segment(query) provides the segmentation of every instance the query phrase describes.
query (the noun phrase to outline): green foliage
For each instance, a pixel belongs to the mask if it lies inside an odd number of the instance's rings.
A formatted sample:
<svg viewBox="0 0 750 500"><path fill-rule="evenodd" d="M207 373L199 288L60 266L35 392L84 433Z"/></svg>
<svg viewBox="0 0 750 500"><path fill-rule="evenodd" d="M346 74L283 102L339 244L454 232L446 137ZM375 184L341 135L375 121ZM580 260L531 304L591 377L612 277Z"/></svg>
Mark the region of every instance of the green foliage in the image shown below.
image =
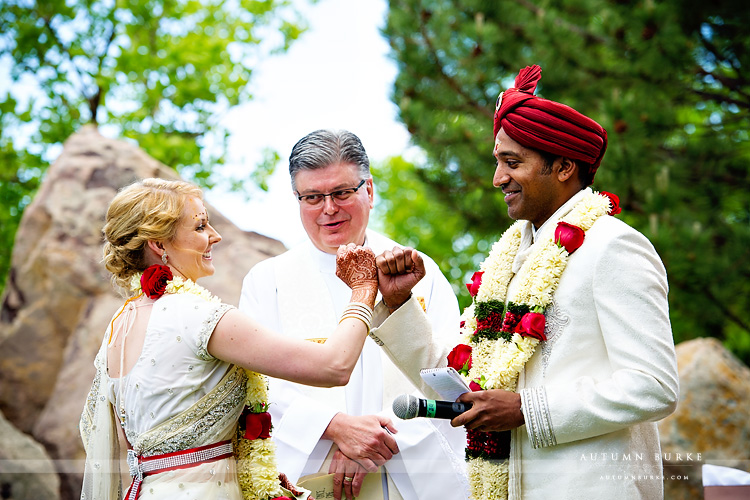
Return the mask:
<svg viewBox="0 0 750 500"><path fill-rule="evenodd" d="M5 282L13 239L21 213L35 191L50 161L59 153L62 141L87 122L98 126L104 135L132 139L151 155L207 188L216 184L215 169L225 161L228 133L220 121L228 109L249 99L246 90L254 61L266 54L286 50L304 29L288 0L3 0L0 4L0 68L10 68L10 91L0 96L0 156L2 160L0 226L0 284ZM263 183L275 165L270 152L255 179ZM227 179L229 185L238 185L243 180Z"/></svg>
<svg viewBox="0 0 750 500"><path fill-rule="evenodd" d="M423 178L426 169L419 168L399 157L394 157L382 165L373 165L372 170L378 194L381 198L375 206L375 218L382 222L387 233L397 236L399 242L419 249L432 257L449 278L462 306L466 306L472 302L463 281L466 270L477 268L499 235L500 228L496 228L497 233L478 237L466 230L466 221L447 204L440 201L443 195L435 190L436 186L425 182Z"/></svg>
<svg viewBox="0 0 750 500"><path fill-rule="evenodd" d="M494 314L502 316L505 312L505 303L493 299L488 301L478 302L475 307L475 312L477 320L486 320L489 316ZM525 306L525 310L522 312L528 312L528 306ZM515 312L514 310L509 312Z"/></svg>
<svg viewBox="0 0 750 500"><path fill-rule="evenodd" d="M391 0L388 22L384 30L399 68L393 99L414 142L423 149L427 158L411 166L398 159L384 166L382 195L391 205L385 229L398 239L411 240L436 259L452 281L465 282L489 247L510 224L502 198L493 190L492 119L497 94L511 85L520 67L538 63L544 70L537 94L572 106L600 122L609 131L609 148L593 187L620 195L624 220L651 238L669 270L671 315L676 341L708 335L720 338L743 359L750 362L750 267L747 263L750 256L750 81L745 73L750 64L750 13L742 1L700 2L693 0L584 0L573 3L560 0ZM397 193L396 179L406 182L407 194ZM460 298L463 305L470 303L465 288Z"/></svg>
<svg viewBox="0 0 750 500"><path fill-rule="evenodd" d="M33 168L35 158L22 151L16 151L11 145L0 143L0 214L0 266L0 275L3 285L10 268L10 259L16 231L22 215L23 210L31 201L30 193L35 192L39 185L40 168ZM22 164L22 168L15 167Z"/></svg>

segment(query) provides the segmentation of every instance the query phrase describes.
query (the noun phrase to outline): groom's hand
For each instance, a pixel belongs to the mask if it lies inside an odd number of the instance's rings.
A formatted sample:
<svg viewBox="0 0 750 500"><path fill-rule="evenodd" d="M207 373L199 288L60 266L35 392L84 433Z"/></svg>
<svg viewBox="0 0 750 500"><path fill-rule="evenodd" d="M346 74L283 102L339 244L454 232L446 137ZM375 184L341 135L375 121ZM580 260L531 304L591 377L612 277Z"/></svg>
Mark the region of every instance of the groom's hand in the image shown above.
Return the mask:
<svg viewBox="0 0 750 500"><path fill-rule="evenodd" d="M521 396L517 393L496 389L467 392L461 395L456 401L471 404L470 409L452 419L450 424L454 427L464 426L468 429L486 432L498 432L513 429L524 424L524 417L521 411Z"/></svg>
<svg viewBox="0 0 750 500"><path fill-rule="evenodd" d="M422 258L416 250L408 247L394 247L394 249L383 253L376 258L376 264L378 271L378 285L385 305L393 312L410 298L412 289L426 274L425 266Z"/></svg>

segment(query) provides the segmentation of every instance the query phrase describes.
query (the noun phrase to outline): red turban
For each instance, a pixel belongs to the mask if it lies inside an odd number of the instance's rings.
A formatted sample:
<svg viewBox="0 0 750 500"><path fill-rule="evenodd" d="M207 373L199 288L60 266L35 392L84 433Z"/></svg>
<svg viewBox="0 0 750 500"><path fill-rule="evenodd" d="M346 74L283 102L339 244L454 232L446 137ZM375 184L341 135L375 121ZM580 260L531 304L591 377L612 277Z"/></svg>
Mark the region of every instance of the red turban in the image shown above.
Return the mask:
<svg viewBox="0 0 750 500"><path fill-rule="evenodd" d="M589 178L591 183L607 148L607 133L598 123L566 105L532 95L541 76L541 69L537 64L521 69L515 81L515 86L500 94L498 98L494 119L494 138L501 127L509 137L523 146L581 161L591 166Z"/></svg>

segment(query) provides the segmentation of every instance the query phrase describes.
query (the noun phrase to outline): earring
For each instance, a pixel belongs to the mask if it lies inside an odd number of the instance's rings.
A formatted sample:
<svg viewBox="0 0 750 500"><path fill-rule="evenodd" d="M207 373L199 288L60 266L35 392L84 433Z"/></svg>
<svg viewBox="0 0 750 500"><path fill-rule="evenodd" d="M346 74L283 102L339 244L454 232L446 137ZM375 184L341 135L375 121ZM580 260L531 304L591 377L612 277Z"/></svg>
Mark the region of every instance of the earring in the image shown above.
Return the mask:
<svg viewBox="0 0 750 500"><path fill-rule="evenodd" d="M166 251L162 254L161 259L164 265L167 265L167 260L168 256L166 252Z"/></svg>

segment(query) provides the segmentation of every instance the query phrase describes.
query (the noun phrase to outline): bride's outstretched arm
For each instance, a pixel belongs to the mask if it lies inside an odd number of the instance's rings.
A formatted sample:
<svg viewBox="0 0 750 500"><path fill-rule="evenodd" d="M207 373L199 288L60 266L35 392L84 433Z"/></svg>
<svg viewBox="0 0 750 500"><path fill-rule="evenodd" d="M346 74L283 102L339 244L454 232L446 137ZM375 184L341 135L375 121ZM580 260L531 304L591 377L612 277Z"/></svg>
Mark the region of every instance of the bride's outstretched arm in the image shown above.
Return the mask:
<svg viewBox="0 0 750 500"><path fill-rule="evenodd" d="M229 310L218 323L208 344L208 352L215 357L267 375L309 385L328 387L346 384L358 358L369 329L369 321L377 294L378 285L374 254L371 250L351 244L340 248L337 254L337 274L352 290L351 302L344 312L342 320L324 344L288 338L270 331L249 317L236 310Z"/></svg>

